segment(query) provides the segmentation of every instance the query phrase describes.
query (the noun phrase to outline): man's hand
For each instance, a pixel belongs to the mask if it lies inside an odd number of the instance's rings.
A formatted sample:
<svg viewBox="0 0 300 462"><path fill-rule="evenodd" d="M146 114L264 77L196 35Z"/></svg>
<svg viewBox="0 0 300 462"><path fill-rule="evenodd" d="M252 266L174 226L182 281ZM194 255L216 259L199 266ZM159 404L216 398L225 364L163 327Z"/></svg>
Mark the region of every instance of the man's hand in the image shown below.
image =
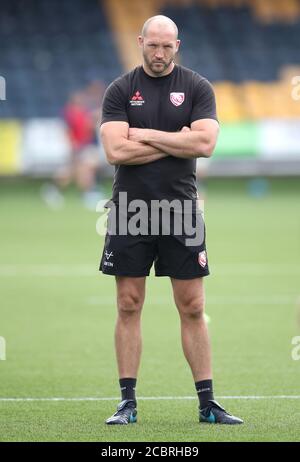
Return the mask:
<svg viewBox="0 0 300 462"><path fill-rule="evenodd" d="M188 132L192 130L188 127L186 126L185 126L184 125L180 131L183 132Z"/></svg>
<svg viewBox="0 0 300 462"><path fill-rule="evenodd" d="M128 137L129 141L141 142L147 144L151 129L131 128L129 128ZM180 131L183 132L189 132L192 130L188 127L184 125Z"/></svg>
<svg viewBox="0 0 300 462"><path fill-rule="evenodd" d="M185 158L210 157L214 149L219 131L219 125L217 121L213 119L202 119L192 122L191 127L183 126L181 130L177 132L166 132L152 129L130 128L129 127L128 140L152 146L163 152L176 157Z"/></svg>
<svg viewBox="0 0 300 462"><path fill-rule="evenodd" d="M143 142L130 140L128 139L129 126L127 122L115 121L103 123L100 130L102 142L104 147L108 162L112 165L142 165L159 160L167 156L165 152ZM136 129L132 130L142 132L142 130Z"/></svg>

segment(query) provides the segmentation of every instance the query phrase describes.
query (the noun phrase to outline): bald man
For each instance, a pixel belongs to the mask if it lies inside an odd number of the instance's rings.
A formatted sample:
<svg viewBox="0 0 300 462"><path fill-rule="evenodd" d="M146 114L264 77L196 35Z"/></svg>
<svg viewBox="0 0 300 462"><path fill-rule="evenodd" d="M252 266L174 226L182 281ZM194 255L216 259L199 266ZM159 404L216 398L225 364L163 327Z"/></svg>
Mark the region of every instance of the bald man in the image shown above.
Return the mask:
<svg viewBox="0 0 300 462"><path fill-rule="evenodd" d="M115 331L115 344L121 394L121 401L115 414L105 421L110 425L122 425L137 422L137 404L135 391L142 347L141 330L141 314L145 296L146 279L154 262L155 276L166 276L170 278L175 303L180 316L182 345L185 356L191 369L199 399L199 422L230 424L240 424L242 420L229 414L214 400L212 378L210 344L204 313L204 289L203 278L209 274L205 240L205 227L197 205L196 170L196 158L201 157L210 158L216 144L219 127L217 119L214 92L209 82L197 73L174 63L174 59L180 45L177 26L170 18L159 15L148 19L144 25L138 43L143 55L143 64L113 82L108 88L104 97L101 127L101 135L108 162L116 167L106 236L100 269L104 274L115 275L118 313ZM162 219L158 219L158 231L153 232L154 219L153 206L158 203L162 204L163 217L169 210L170 226L167 234L162 227ZM123 226L131 224L137 201L147 213L140 217L144 227L142 232L136 233ZM185 223L192 222L192 231L185 226L177 233L175 223L178 217ZM122 199L126 193L126 204ZM188 204L188 212L183 208Z"/></svg>

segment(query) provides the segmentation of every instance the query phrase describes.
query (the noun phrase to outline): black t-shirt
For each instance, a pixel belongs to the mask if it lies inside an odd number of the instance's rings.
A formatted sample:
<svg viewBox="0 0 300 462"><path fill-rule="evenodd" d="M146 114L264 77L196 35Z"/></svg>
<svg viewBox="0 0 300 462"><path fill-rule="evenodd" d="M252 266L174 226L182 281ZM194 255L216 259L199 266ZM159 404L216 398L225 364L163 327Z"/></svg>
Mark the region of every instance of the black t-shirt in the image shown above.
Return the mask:
<svg viewBox="0 0 300 462"><path fill-rule="evenodd" d="M101 124L111 121L127 121L130 127L155 129L170 132L176 132L181 130L184 125L190 127L192 122L201 119L208 118L217 120L215 98L211 84L203 77L189 69L176 64L171 73L161 77L150 77L141 66L128 73L112 82L106 91L103 102ZM148 202L152 199L184 200L197 198L196 177L196 159L184 159L171 156L143 165L116 165L112 200L117 203L119 192L127 192L128 201L135 199L142 199Z"/></svg>

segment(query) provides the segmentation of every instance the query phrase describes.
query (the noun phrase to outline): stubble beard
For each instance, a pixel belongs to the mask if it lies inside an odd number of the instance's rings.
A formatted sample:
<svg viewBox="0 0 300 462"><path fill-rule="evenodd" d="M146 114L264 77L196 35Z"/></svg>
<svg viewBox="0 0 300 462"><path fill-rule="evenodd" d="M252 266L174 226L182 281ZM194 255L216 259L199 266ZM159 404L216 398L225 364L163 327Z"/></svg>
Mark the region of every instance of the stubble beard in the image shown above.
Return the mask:
<svg viewBox="0 0 300 462"><path fill-rule="evenodd" d="M143 56L144 60L147 66L155 76L159 77L160 76L166 71L173 61L174 57L170 58L167 62L163 61L156 61L162 64L158 66L157 64L150 61L147 56L145 52L144 51Z"/></svg>

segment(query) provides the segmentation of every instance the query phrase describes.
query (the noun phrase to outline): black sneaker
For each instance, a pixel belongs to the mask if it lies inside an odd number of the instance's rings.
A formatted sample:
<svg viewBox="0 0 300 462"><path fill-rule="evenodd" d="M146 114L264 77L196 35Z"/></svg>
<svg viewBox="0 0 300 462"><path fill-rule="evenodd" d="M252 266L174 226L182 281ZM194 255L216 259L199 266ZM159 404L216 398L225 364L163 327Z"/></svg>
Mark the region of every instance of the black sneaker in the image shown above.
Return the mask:
<svg viewBox="0 0 300 462"><path fill-rule="evenodd" d="M226 424L232 425L237 424L242 424L243 420L237 417L233 416L226 412L226 410L220 406L218 402L214 400L210 400L208 406L202 409L199 408L199 422L211 423Z"/></svg>
<svg viewBox="0 0 300 462"><path fill-rule="evenodd" d="M106 424L111 425L126 425L131 423L135 423L137 422L137 418L136 401L132 400L123 400L118 406L117 408L117 412L111 416L111 417L106 420Z"/></svg>

